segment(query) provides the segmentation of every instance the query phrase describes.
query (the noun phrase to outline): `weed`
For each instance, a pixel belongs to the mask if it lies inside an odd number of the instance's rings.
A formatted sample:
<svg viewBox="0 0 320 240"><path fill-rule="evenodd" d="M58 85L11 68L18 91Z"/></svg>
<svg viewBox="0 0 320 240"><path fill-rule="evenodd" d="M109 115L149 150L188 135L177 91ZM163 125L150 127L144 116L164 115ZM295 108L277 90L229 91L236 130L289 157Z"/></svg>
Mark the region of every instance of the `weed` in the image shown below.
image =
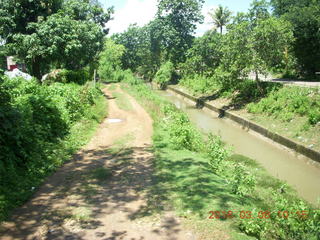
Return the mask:
<svg viewBox="0 0 320 240"><path fill-rule="evenodd" d="M115 92L111 94L114 95L112 96L116 98L116 103L119 108L123 110L128 111L132 110L133 108L130 102L127 97L123 94L119 92Z"/></svg>

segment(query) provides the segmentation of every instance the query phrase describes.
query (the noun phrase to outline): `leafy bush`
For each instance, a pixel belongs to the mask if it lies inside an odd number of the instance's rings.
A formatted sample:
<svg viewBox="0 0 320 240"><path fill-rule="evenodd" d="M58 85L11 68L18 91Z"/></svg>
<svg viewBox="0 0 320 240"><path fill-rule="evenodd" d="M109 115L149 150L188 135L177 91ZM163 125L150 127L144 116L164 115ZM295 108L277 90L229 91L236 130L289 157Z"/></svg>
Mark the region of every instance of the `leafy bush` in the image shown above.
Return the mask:
<svg viewBox="0 0 320 240"><path fill-rule="evenodd" d="M155 82L159 84L161 89L164 89L167 85L172 79L172 78L174 71L174 65L169 61L166 62L166 63L162 65L158 71L155 76Z"/></svg>
<svg viewBox="0 0 320 240"><path fill-rule="evenodd" d="M289 240L319 239L320 225L319 226L320 218L320 210L314 210L304 202L300 200L284 198L283 194L275 191L269 195L272 203L272 207L273 211L267 213L269 216L265 219L257 218L245 219L240 222L240 229L250 235L256 236L259 239L277 239L284 240L291 239ZM252 214L259 216L256 210Z"/></svg>
<svg viewBox="0 0 320 240"><path fill-rule="evenodd" d="M242 164L238 163L233 168L232 174L230 179L229 180L230 184L232 188L232 192L235 194L242 196L246 195L250 193L254 190L256 183L255 177L245 170L245 168Z"/></svg>
<svg viewBox="0 0 320 240"><path fill-rule="evenodd" d="M228 151L225 147L224 149L224 144L219 136L215 136L209 133L208 140L206 143L206 152L209 158L209 164L215 173L217 174L221 173L222 169L226 166L225 161L230 155L230 151Z"/></svg>
<svg viewBox="0 0 320 240"><path fill-rule="evenodd" d="M100 55L98 73L102 81L109 82L119 82L123 80L124 78L123 74L123 70L121 68L121 59L124 53L125 53L125 49L123 45L117 44L113 41L111 39L107 39L105 43L103 52Z"/></svg>
<svg viewBox="0 0 320 240"><path fill-rule="evenodd" d="M302 116L306 116L310 124L315 124L320 121L320 111L317 109L320 109L320 96L317 89L312 89L297 87L285 87L277 91L272 91L268 96L257 103L252 103L247 106L248 111L252 113L265 113L276 118L278 118L284 121L290 121L295 115Z"/></svg>
<svg viewBox="0 0 320 240"><path fill-rule="evenodd" d="M100 90L84 85L55 83L48 86L44 85L40 85L35 81L28 82L27 80L16 78L18 79L3 79L0 83L0 180L0 220L4 217L7 210L19 204L27 198L32 192L30 190L32 186L36 186L47 174L61 164L61 159L52 157L61 144L61 140L65 139L71 128L75 122L85 117L95 117L90 112L91 106L95 104L97 97L101 95Z"/></svg>
<svg viewBox="0 0 320 240"><path fill-rule="evenodd" d="M186 149L195 151L199 151L201 148L201 142L202 140L200 134L196 130L191 124L187 116L183 113L176 110L174 106L170 105L164 105L164 113L167 118L165 122L167 126L168 131L171 137L171 143L175 149Z"/></svg>
<svg viewBox="0 0 320 240"><path fill-rule="evenodd" d="M220 88L218 83L211 77L207 77L200 75L195 75L192 77L187 77L180 80L180 84L183 86L184 86L190 90L194 93L198 94L198 93L202 94L207 93L211 93L219 89Z"/></svg>
<svg viewBox="0 0 320 240"><path fill-rule="evenodd" d="M88 80L90 75L88 70L84 69L75 71L76 70L59 69L57 69L49 73L45 81L44 80L44 84L51 84L56 82L63 83L70 83L85 84Z"/></svg>

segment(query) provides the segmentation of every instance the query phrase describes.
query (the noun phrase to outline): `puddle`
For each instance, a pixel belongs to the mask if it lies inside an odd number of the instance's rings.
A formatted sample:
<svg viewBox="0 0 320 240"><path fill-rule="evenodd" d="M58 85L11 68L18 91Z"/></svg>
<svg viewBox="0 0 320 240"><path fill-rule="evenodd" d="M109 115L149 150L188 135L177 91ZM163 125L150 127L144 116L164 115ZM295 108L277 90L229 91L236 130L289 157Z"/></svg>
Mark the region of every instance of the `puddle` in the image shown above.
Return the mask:
<svg viewBox="0 0 320 240"><path fill-rule="evenodd" d="M123 121L122 119L108 119L108 123L119 123Z"/></svg>

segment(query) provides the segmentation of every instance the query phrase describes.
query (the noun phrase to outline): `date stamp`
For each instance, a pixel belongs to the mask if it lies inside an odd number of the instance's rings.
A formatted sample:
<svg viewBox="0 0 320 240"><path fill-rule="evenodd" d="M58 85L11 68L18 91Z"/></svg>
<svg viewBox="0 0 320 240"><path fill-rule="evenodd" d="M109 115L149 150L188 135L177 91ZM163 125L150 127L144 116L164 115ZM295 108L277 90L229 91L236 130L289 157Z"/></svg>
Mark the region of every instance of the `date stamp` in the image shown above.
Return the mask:
<svg viewBox="0 0 320 240"><path fill-rule="evenodd" d="M286 211L248 211L244 210L238 211L230 210L232 211L209 211L209 219L231 219L235 218L246 219L266 219L277 218L286 219L291 218L308 219L310 213L306 210Z"/></svg>

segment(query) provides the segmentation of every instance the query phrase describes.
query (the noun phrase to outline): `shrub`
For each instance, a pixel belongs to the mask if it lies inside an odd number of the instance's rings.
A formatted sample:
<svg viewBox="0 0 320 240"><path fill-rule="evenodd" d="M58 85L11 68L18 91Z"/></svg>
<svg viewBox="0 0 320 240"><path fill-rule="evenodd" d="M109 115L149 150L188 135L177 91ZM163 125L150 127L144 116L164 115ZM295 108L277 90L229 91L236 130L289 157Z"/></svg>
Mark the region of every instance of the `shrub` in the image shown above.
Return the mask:
<svg viewBox="0 0 320 240"><path fill-rule="evenodd" d="M51 84L56 82L63 83L70 83L85 84L88 80L90 76L89 72L85 69L79 70L74 70L60 69L56 69L49 73L43 83L47 84Z"/></svg>
<svg viewBox="0 0 320 240"><path fill-rule="evenodd" d="M214 136L216 135L209 134L207 143L206 144L206 152L208 156L209 160L209 164L213 170L213 172L217 174L222 172L222 170L226 164L224 161L230 156L230 151L225 148L224 149L224 144L219 136Z"/></svg>
<svg viewBox="0 0 320 240"><path fill-rule="evenodd" d="M240 229L250 235L256 236L259 239L276 239L285 240L289 239L294 240L315 239L313 240L319 239L320 225L319 226L320 216L320 211L313 209L302 201L297 199L289 199L284 197L281 193L274 191L270 196L273 211L267 213L269 218L265 219L255 218L241 220ZM259 216L256 209L253 213L255 216Z"/></svg>
<svg viewBox="0 0 320 240"><path fill-rule="evenodd" d="M183 78L180 82L181 85L186 87L194 93L198 93L202 94L207 93L211 93L219 89L220 88L218 83L216 82L214 78L207 77L200 75L194 75L193 77L189 77Z"/></svg>
<svg viewBox="0 0 320 240"><path fill-rule="evenodd" d="M255 177L245 170L245 167L241 164L239 163L234 166L231 177L229 180L232 190L233 193L238 195L243 196L250 193L254 190L256 183Z"/></svg>
<svg viewBox="0 0 320 240"><path fill-rule="evenodd" d="M161 89L164 89L167 85L172 79L173 74L174 72L174 68L173 64L169 61L166 62L166 63L162 65L158 71L155 76L155 82L159 84Z"/></svg>
<svg viewBox="0 0 320 240"><path fill-rule="evenodd" d="M295 117L293 116L305 116L308 118L308 122L313 125L320 121L320 111L318 110L320 107L320 97L317 89L312 89L297 87L285 87L279 90L271 91L266 98L257 103L252 103L247 106L248 111L252 113L265 113L276 118L278 118L284 121L289 121Z"/></svg>
<svg viewBox="0 0 320 240"><path fill-rule="evenodd" d="M49 86L43 85L39 85L35 80L30 82L23 79L3 79L0 83L0 179L0 220L4 217L7 209L9 209L25 200L32 192L30 187L36 185L51 171L61 164L61 159L53 158L52 155L61 144L62 139L66 137L72 125L77 121L84 117L88 114L90 107L95 103L95 99L101 95L100 91L88 86L90 85L80 86L74 83L70 84L55 83Z"/></svg>
<svg viewBox="0 0 320 240"><path fill-rule="evenodd" d="M175 149L186 149L195 151L199 151L201 148L201 140L202 142L201 136L191 124L187 116L183 112L176 111L175 107L170 104L164 106L164 113L167 118L165 122L167 126L168 131L170 135L172 144Z"/></svg>

